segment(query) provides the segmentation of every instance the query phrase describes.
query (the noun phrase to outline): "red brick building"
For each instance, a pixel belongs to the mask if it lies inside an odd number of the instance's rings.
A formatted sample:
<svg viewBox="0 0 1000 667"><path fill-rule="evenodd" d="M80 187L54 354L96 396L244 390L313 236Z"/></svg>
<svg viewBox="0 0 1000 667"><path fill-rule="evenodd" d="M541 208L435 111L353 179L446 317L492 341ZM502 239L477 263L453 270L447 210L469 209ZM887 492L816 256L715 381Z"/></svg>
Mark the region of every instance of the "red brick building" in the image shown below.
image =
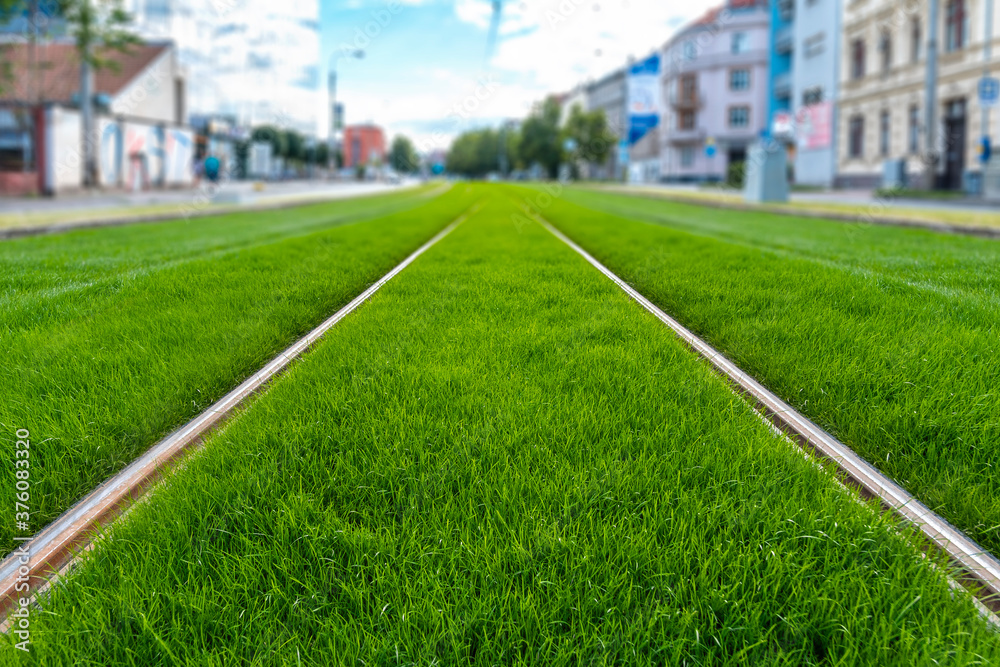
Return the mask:
<svg viewBox="0 0 1000 667"><path fill-rule="evenodd" d="M373 125L353 125L345 128L343 146L345 167L352 168L359 165L384 164L386 159L386 144L385 135L381 127Z"/></svg>

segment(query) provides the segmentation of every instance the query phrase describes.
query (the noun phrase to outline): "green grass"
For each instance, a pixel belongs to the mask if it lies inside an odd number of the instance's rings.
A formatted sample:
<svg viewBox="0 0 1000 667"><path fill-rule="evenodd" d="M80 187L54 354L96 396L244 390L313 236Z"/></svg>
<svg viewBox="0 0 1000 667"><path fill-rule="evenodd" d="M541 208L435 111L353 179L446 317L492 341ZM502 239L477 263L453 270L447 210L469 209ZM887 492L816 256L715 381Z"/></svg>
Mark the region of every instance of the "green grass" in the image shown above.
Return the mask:
<svg viewBox="0 0 1000 667"><path fill-rule="evenodd" d="M901 198L935 200L946 201L963 199L969 196L966 193L957 191L947 190L929 190L909 188L879 188L874 191L877 196L888 198Z"/></svg>
<svg viewBox="0 0 1000 667"><path fill-rule="evenodd" d="M737 189L727 192L720 190L694 190L666 189L661 187L610 185L606 183L600 185L592 184L587 187L595 192L616 192L683 204L718 204L737 205L750 211L775 212L791 215L798 213L838 216L850 216L862 222L870 217L887 218L929 225L956 225L964 227L1000 228L1000 213L988 207L945 207L907 206L905 201L890 202L891 206L877 200L867 203L845 203L806 201L791 201L787 203L774 203L756 204L746 202L741 191Z"/></svg>
<svg viewBox="0 0 1000 667"><path fill-rule="evenodd" d="M1000 348L1000 245L994 241L905 229L854 225L756 213L727 211L571 190L542 214L653 301L710 342L765 385L812 418L996 554L1000 554Z"/></svg>
<svg viewBox="0 0 1000 667"><path fill-rule="evenodd" d="M1000 640L890 524L771 432L751 410L663 327L539 225L511 226L512 206L499 189L477 189L495 195L485 209L436 246L326 336L320 344L114 529L83 567L58 586L31 623L36 664L120 665L313 664L703 664L786 665L997 664Z"/></svg>
<svg viewBox="0 0 1000 667"><path fill-rule="evenodd" d="M32 529L38 530L92 488L252 374L271 357L342 306L472 204L464 188L430 201L420 192L354 200L267 213L246 213L193 221L84 231L0 243L0 346L5 354L0 370L0 424L2 441L13 446L15 429L26 428L32 433ZM10 549L14 525L0 521L0 544ZM14 484L0 486L0 504L13 507ZM2 459L3 474L13 480L13 455Z"/></svg>

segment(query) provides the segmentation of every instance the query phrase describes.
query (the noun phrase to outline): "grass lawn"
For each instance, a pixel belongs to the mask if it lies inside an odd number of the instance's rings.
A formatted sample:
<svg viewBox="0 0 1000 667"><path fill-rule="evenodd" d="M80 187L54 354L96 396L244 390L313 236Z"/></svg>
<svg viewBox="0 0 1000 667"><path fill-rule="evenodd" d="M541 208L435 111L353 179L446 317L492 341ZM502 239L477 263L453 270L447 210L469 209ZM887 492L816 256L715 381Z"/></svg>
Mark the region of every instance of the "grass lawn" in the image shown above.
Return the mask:
<svg viewBox="0 0 1000 667"><path fill-rule="evenodd" d="M862 222L867 216L901 219L924 223L995 228L1000 227L1000 213L987 207L977 208L933 208L925 206L908 206L898 203L890 208L884 206L882 202L890 202L907 196L901 192L893 195L885 194L878 196L882 201L874 201L869 204L845 203L832 203L809 201L791 201L787 203L768 203L758 207L763 208L775 208L793 214L797 212L855 216ZM740 189L724 188L689 190L670 190L654 187L591 185L593 192L624 193L668 201L681 201L693 204L717 202L753 207L759 205L747 204ZM944 203L953 198L943 195L939 197L923 197L923 199L936 199Z"/></svg>
<svg viewBox="0 0 1000 667"><path fill-rule="evenodd" d="M115 528L83 567L59 586L32 622L33 660L40 664L369 664L835 664L997 664L1000 639L889 524L778 437L665 328L539 225L512 226L513 204L498 187L485 209L437 245L342 324Z"/></svg>
<svg viewBox="0 0 1000 667"><path fill-rule="evenodd" d="M623 196L570 190L542 212L545 217L652 300L710 342L757 379L827 429L995 554L1000 554L1000 408L1000 242L899 228L863 227L758 213L732 212Z"/></svg>
<svg viewBox="0 0 1000 667"><path fill-rule="evenodd" d="M5 355L0 370L0 427L12 449L15 429L28 428L32 435L32 528L37 531L85 493L253 373L272 356L342 306L465 210L473 202L463 187L432 200L417 192L331 203L268 213L245 213L194 221L81 231L0 243L0 343ZM0 544L10 549L13 524L0 521ZM0 487L0 503L13 507L14 484ZM2 473L13 479L13 456L2 458Z"/></svg>

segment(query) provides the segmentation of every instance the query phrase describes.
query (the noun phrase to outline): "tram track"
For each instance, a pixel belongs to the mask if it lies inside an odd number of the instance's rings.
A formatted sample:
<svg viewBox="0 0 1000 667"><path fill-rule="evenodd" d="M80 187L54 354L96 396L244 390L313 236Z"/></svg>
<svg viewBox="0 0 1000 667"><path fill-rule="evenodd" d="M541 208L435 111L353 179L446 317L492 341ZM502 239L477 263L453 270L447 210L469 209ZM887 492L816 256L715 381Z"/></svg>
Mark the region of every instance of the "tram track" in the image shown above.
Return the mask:
<svg viewBox="0 0 1000 667"><path fill-rule="evenodd" d="M860 490L864 496L877 500L885 509L919 530L933 548L945 554L958 571L957 582L973 594L983 616L1000 630L1000 561L993 555L830 434L800 413L741 369L716 349L693 333L614 273L544 218L524 207L526 213L600 272L646 310L668 327L690 348L702 357L744 397L772 427L808 452L815 454L820 460L831 462L843 480Z"/></svg>
<svg viewBox="0 0 1000 667"><path fill-rule="evenodd" d="M51 585L60 574L69 570L76 559L91 546L97 533L123 513L161 479L164 472L198 446L208 434L225 424L229 417L250 398L262 390L294 361L318 342L324 334L367 301L387 283L481 208L481 202L475 204L342 308L278 355L238 386L190 421L160 441L120 472L89 493L0 563L0 614L7 615L24 595L18 584L27 580L32 594ZM28 565L22 562L25 550L28 555ZM8 629L5 621L0 631Z"/></svg>

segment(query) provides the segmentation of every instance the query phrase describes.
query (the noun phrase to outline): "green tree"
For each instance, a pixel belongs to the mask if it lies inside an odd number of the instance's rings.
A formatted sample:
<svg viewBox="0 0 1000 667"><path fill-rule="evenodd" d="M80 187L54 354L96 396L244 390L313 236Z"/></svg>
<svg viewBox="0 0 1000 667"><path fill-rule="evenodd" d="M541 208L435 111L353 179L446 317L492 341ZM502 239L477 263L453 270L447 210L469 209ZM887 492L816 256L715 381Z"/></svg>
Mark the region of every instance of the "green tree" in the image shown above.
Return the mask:
<svg viewBox="0 0 1000 667"><path fill-rule="evenodd" d="M324 168L329 166L330 157L329 144L325 141L318 141L315 148L315 163L324 167Z"/></svg>
<svg viewBox="0 0 1000 667"><path fill-rule="evenodd" d="M497 171L499 167L499 139L497 131L490 129L482 129L464 133L455 139L449 151L446 162L446 169L451 173L474 177L481 177L491 172Z"/></svg>
<svg viewBox="0 0 1000 667"><path fill-rule="evenodd" d="M273 157L285 157L288 151L287 136L282 132L273 126L265 125L253 129L251 136L254 142L268 142L271 144Z"/></svg>
<svg viewBox="0 0 1000 667"><path fill-rule="evenodd" d="M12 78L12 72L10 63L6 51L10 48L10 44L0 43L0 94L4 93ZM18 0L0 0L0 22L6 22L13 15L13 11L22 3Z"/></svg>
<svg viewBox="0 0 1000 667"><path fill-rule="evenodd" d="M559 104L553 97L549 97L540 106L536 107L522 125L518 154L527 167L537 163L545 169L549 177L555 177L563 157L563 152L559 122L561 111Z"/></svg>
<svg viewBox="0 0 1000 667"><path fill-rule="evenodd" d="M301 134L294 130L289 129L282 132L285 138L286 151L283 156L289 161L301 162L306 159L306 148L305 139Z"/></svg>
<svg viewBox="0 0 1000 667"><path fill-rule="evenodd" d="M119 67L114 54L127 52L130 47L141 41L129 28L133 18L124 8L122 0L55 0L58 13L66 22L70 33L73 37L80 65L81 118L84 173L83 177L84 187L92 187L98 183L96 152L97 142L92 103L94 71L106 68L118 71Z"/></svg>
<svg viewBox="0 0 1000 667"><path fill-rule="evenodd" d="M419 157L411 140L403 135L399 135L394 138L390 149L389 162L391 167L396 171L402 173L411 173L419 170Z"/></svg>
<svg viewBox="0 0 1000 667"><path fill-rule="evenodd" d="M575 104L572 108L562 131L564 140L571 140L574 145L569 158L574 162L583 161L598 164L603 164L610 154L614 139L608 130L607 121L604 111L600 109L590 112L583 111L579 104Z"/></svg>

